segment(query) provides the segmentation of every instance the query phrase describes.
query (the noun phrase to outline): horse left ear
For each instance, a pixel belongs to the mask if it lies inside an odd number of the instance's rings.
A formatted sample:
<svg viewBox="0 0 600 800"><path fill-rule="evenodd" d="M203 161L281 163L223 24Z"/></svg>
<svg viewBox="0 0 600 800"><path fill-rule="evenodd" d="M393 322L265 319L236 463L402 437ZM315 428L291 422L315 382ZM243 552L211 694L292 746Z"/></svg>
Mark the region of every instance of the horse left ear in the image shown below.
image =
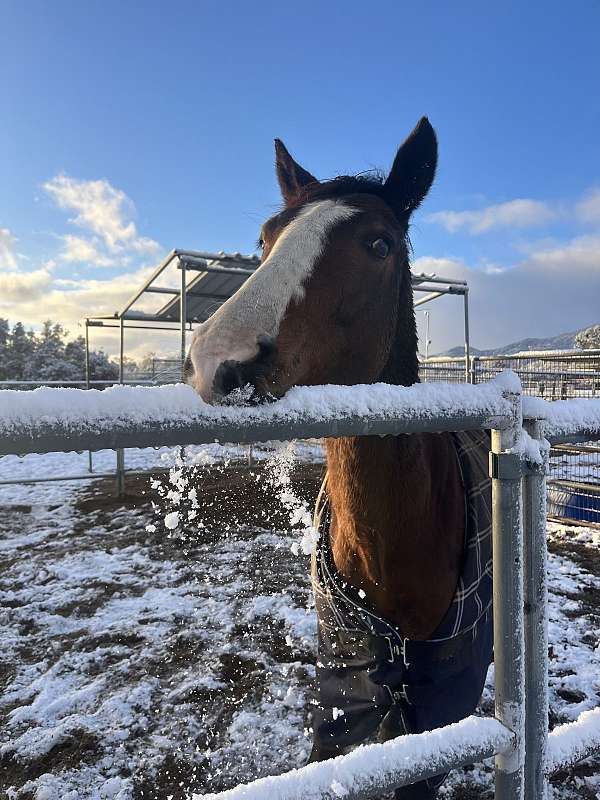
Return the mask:
<svg viewBox="0 0 600 800"><path fill-rule="evenodd" d="M318 182L316 178L298 164L292 157L281 140L275 138L276 168L277 177L284 201L288 205L295 196L300 188L310 183Z"/></svg>
<svg viewBox="0 0 600 800"><path fill-rule="evenodd" d="M400 217L409 217L420 204L427 194L433 182L437 163L437 140L435 132L427 117L422 117L412 132L398 150L391 170L384 184L386 199L395 212Z"/></svg>

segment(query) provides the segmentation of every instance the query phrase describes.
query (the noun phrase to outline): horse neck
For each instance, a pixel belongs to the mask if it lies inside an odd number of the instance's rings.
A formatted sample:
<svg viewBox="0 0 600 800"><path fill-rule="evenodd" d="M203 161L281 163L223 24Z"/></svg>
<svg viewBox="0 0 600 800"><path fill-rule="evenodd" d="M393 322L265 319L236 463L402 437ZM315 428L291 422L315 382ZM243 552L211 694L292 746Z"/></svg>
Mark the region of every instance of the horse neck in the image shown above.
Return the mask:
<svg viewBox="0 0 600 800"><path fill-rule="evenodd" d="M328 488L332 511L331 539L334 561L338 570L351 584L365 592L370 603L383 615L397 624L406 635L415 638L427 638L441 621L453 597L460 569L464 534L464 498L451 435L414 434L409 436L355 437L327 440ZM418 380L414 312L412 306L412 289L409 284L410 305L400 303L409 313L399 316L396 335L389 362L381 377L383 381L408 385Z"/></svg>

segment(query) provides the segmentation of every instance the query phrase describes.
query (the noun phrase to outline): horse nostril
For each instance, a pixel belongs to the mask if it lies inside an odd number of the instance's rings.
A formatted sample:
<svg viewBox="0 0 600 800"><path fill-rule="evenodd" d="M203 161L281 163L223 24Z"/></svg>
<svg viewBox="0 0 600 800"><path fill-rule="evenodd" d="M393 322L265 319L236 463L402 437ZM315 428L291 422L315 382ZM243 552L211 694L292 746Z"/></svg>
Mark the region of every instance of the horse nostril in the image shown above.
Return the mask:
<svg viewBox="0 0 600 800"><path fill-rule="evenodd" d="M246 398L254 400L267 394L270 390L268 386L274 363L277 349L274 340L265 335L257 337L258 353L251 359L247 361L228 360L221 363L215 372L213 380L213 391L215 395L224 398L236 389L243 389L247 386L251 387L251 397Z"/></svg>
<svg viewBox="0 0 600 800"><path fill-rule="evenodd" d="M274 339L271 337L266 335L257 336L257 344L259 352L256 357L255 361L259 363L264 363L270 361L274 356L276 349L276 345Z"/></svg>
<svg viewBox="0 0 600 800"><path fill-rule="evenodd" d="M232 361L222 362L217 369L214 376L213 387L215 393L223 398L236 389L241 388L246 385L247 381L244 377L240 362Z"/></svg>

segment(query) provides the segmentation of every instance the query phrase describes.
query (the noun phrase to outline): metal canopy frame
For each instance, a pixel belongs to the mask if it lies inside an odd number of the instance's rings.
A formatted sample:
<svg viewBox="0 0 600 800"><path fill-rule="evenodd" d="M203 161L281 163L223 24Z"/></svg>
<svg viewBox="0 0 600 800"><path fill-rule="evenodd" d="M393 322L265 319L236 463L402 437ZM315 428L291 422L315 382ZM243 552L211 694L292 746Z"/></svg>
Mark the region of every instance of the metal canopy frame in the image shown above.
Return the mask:
<svg viewBox="0 0 600 800"><path fill-rule="evenodd" d="M173 249L157 267L148 279L121 309L113 314L94 315L85 318L85 369L86 387L90 387L89 329L93 327L118 328L120 337L119 358L119 382L124 383L124 332L126 328L153 330L179 330L182 377L186 353L187 332L193 330L193 325L206 321L215 310L238 290L260 265L259 256ZM411 276L413 291L425 295L414 302L415 308L445 295L463 296L464 310L464 337L466 381L469 379L470 345L469 335L468 288L466 281L445 278L432 273L420 273ZM156 313L148 313L132 308L144 295L163 295L168 299ZM180 272L179 287L167 287L153 285L173 263ZM187 273L193 273L194 277L189 281Z"/></svg>

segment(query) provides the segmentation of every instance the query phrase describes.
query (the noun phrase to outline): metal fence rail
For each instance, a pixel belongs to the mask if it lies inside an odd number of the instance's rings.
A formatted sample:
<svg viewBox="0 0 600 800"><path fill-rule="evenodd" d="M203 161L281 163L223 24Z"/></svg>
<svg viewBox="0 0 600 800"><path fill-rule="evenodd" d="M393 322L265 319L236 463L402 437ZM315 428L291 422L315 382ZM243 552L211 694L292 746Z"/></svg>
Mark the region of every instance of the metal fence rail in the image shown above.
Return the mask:
<svg viewBox="0 0 600 800"><path fill-rule="evenodd" d="M117 425L98 425L97 419L47 423L36 418L21 426L13 421L10 428L0 428L0 454L172 445L220 441L259 442L264 440L359 435L390 435L492 428L491 471L493 498L493 538L495 701L496 732L509 731L492 745L476 728L459 742L445 742L446 728L423 736L423 753L434 740L438 745L429 762L416 768L383 770L381 783L360 783L368 768L359 751L349 755L362 765L355 777L356 792L348 797L364 800L378 793L443 772L451 766L496 754L496 800L539 800L545 797L547 771L570 763L581 753L595 752L600 746L600 717L561 726L560 747L555 739L551 759L547 760L547 651L545 462L541 448L536 459L531 440L542 441L544 420L538 410L547 409L551 418L552 404L536 405L536 419L526 421L530 442L526 450L532 463L525 459L521 394L516 381L483 387L447 387L448 403L433 410L427 407L427 400L433 396L426 385L397 390L398 407L378 409L376 401L365 414L344 406L344 411L311 413L278 415L278 403L265 410L245 409L226 414L214 411L200 413L191 419L177 418L144 424L133 411L130 419L119 418ZM587 429L565 431L564 415L553 428L573 440L600 437L600 401L575 418L584 421ZM291 800L301 795L285 792L293 780L294 772L271 779L279 798ZM230 797L262 797L250 785L232 790ZM399 742L375 745L374 758L379 758L390 744L401 752L406 743ZM305 796L327 798L332 794L324 787L319 793ZM310 765L318 771L332 768L326 765ZM584 746L578 732L586 730ZM142 393L162 390L138 389Z"/></svg>

